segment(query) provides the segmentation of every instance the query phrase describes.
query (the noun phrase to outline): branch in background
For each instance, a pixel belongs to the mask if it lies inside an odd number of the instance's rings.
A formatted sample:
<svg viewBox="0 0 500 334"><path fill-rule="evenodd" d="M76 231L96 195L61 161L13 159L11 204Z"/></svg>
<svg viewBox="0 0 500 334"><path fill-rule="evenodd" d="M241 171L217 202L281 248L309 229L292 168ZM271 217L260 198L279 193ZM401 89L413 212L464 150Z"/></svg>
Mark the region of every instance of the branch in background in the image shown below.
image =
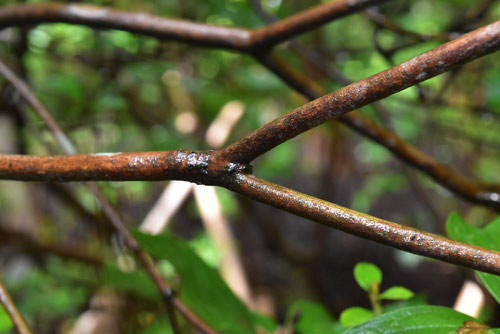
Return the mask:
<svg viewBox="0 0 500 334"><path fill-rule="evenodd" d="M248 52L255 52L262 49L271 47L294 36L316 28L334 19L354 13L373 5L380 3L384 0L339 0L319 5L264 28L252 30L240 28L216 26L182 20L165 18L144 13L136 13L114 10L108 8L84 5L56 3L15 5L0 9L0 28L5 27L31 25L46 22L62 22L87 25L97 28L118 29L155 37L164 40L175 40L204 46L225 48Z"/></svg>
<svg viewBox="0 0 500 334"><path fill-rule="evenodd" d="M73 244L69 245L44 241L40 240L23 232L17 231L4 227L3 222L0 226L0 240L5 244L13 244L23 250L36 256L39 256L43 254L48 253L67 259L74 260L95 266L101 266L103 263L102 257L82 251L81 247Z"/></svg>
<svg viewBox="0 0 500 334"><path fill-rule="evenodd" d="M500 252L465 244L415 229L357 212L260 179L246 174L236 174L236 178L226 185L227 188L261 202L336 229L370 240L412 253L495 274L500 276Z"/></svg>
<svg viewBox="0 0 500 334"><path fill-rule="evenodd" d="M15 305L11 297L6 289L2 283L0 283L0 301L7 313L13 324L15 328L19 334L32 334L32 332L21 314Z"/></svg>
<svg viewBox="0 0 500 334"><path fill-rule="evenodd" d="M438 40L443 41L448 41L452 39L451 34L446 33L436 34L423 34L411 31L406 29L394 21L391 20L381 13L375 9L368 9L364 12L364 16L366 17L378 26L393 31L398 34L410 37L415 40L420 41Z"/></svg>
<svg viewBox="0 0 500 334"><path fill-rule="evenodd" d="M173 307L177 308L193 326L206 333L213 333L214 331L202 320L185 306L183 302L178 299L164 280L149 256L142 249L139 243L127 228L119 215L101 193L96 183L90 182L86 182L85 184L93 194L101 206L103 212L113 227L124 240L127 247L133 251L140 263L150 276L160 292L167 310L167 313L174 333L179 333L179 330ZM19 77L0 61L0 73L5 76L8 81L13 84L28 101L40 116L49 126L56 140L66 152L77 152L74 145L44 106ZM133 160L125 167L130 170L138 167L144 162ZM21 162L21 168L28 167ZM79 167L73 165L74 169Z"/></svg>

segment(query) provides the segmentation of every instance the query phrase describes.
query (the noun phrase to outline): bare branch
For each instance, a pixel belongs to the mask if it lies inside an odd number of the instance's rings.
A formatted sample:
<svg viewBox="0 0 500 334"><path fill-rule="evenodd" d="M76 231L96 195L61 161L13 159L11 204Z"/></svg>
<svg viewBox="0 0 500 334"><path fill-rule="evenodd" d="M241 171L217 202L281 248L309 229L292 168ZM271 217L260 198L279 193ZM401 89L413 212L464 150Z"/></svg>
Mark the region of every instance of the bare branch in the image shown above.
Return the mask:
<svg viewBox="0 0 500 334"><path fill-rule="evenodd" d="M0 301L10 318L15 328L19 334L31 334L32 332L28 325L14 303L10 295L2 283L0 283Z"/></svg>
<svg viewBox="0 0 500 334"><path fill-rule="evenodd" d="M256 200L286 211L291 213L363 238L367 239L409 252L490 273L500 275L500 252L486 249L462 243L432 234L357 212L301 193L260 179L251 175L237 173L232 182L225 185L230 189Z"/></svg>
<svg viewBox="0 0 500 334"><path fill-rule="evenodd" d="M428 175L440 184L456 194L471 202L489 206L499 211L500 207L499 198L496 194L500 194L500 184L481 183L457 173L417 148L408 143L393 132L360 113L355 111L339 116L338 120L352 129L384 146L398 158ZM325 94L324 90L316 83L293 68L276 56L272 55L266 55L257 57L260 62L284 81L290 86L312 100L320 97Z"/></svg>
<svg viewBox="0 0 500 334"><path fill-rule="evenodd" d="M337 117L348 112L386 97L418 83L438 75L449 70L454 66L468 62L500 49L500 21L499 21L474 31L403 63L326 95L292 111L261 127L242 139L223 150L222 157L234 162L247 163L264 153L282 143L326 121Z"/></svg>
<svg viewBox="0 0 500 334"><path fill-rule="evenodd" d="M123 153L103 153L83 155L45 156L6 155L0 154L0 179L6 179L28 181L93 181L97 180L106 181L157 180L174 180L172 179L200 182L204 179L208 183L206 171L211 154L210 151L187 152L180 150L178 151Z"/></svg>

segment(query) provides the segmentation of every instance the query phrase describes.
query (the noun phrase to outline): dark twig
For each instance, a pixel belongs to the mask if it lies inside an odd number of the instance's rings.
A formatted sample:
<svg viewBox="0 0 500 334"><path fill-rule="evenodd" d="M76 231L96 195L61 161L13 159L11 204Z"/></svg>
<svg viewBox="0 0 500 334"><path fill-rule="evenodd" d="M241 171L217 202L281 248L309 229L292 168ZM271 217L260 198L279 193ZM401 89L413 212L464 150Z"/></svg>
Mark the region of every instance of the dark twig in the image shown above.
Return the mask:
<svg viewBox="0 0 500 334"><path fill-rule="evenodd" d="M32 332L28 325L19 311L15 305L11 297L6 289L2 283L0 283L0 301L10 318L16 330L20 334L31 334Z"/></svg>

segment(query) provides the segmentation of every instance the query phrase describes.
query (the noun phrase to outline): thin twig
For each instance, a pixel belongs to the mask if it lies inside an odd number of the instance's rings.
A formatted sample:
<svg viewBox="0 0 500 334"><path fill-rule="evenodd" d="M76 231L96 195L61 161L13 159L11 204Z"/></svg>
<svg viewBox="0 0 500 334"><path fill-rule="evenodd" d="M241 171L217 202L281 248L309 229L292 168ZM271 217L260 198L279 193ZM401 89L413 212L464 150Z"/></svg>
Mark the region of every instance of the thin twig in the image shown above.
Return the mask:
<svg viewBox="0 0 500 334"><path fill-rule="evenodd" d="M0 301L10 318L15 328L19 334L32 334L32 332L25 320L17 308L8 292L2 283L0 281Z"/></svg>

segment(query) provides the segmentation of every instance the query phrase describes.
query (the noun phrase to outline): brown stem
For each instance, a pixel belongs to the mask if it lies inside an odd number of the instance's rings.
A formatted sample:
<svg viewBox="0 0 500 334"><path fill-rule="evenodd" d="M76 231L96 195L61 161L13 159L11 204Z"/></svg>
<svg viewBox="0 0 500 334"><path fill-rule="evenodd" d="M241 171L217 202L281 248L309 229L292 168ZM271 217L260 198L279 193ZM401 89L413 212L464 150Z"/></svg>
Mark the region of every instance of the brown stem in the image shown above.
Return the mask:
<svg viewBox="0 0 500 334"><path fill-rule="evenodd" d="M0 283L0 301L10 318L16 330L20 334L31 334L32 332L28 325L14 303L11 297L6 289L2 283Z"/></svg>
<svg viewBox="0 0 500 334"><path fill-rule="evenodd" d="M83 154L79 155L44 156L10 155L0 154L0 179L6 179L28 181L56 181L60 182L71 181L92 181L99 180L103 181L160 180L182 180L196 182L212 183L207 172L210 163L214 169L216 164L211 160L212 151L180 151L152 152Z"/></svg>
<svg viewBox="0 0 500 334"><path fill-rule="evenodd" d="M404 226L339 206L260 179L251 175L243 174L236 174L234 179L226 184L227 188L261 202L336 229L370 240L412 253L428 257L490 273L500 276L500 252L486 249L462 243L409 227Z"/></svg>

